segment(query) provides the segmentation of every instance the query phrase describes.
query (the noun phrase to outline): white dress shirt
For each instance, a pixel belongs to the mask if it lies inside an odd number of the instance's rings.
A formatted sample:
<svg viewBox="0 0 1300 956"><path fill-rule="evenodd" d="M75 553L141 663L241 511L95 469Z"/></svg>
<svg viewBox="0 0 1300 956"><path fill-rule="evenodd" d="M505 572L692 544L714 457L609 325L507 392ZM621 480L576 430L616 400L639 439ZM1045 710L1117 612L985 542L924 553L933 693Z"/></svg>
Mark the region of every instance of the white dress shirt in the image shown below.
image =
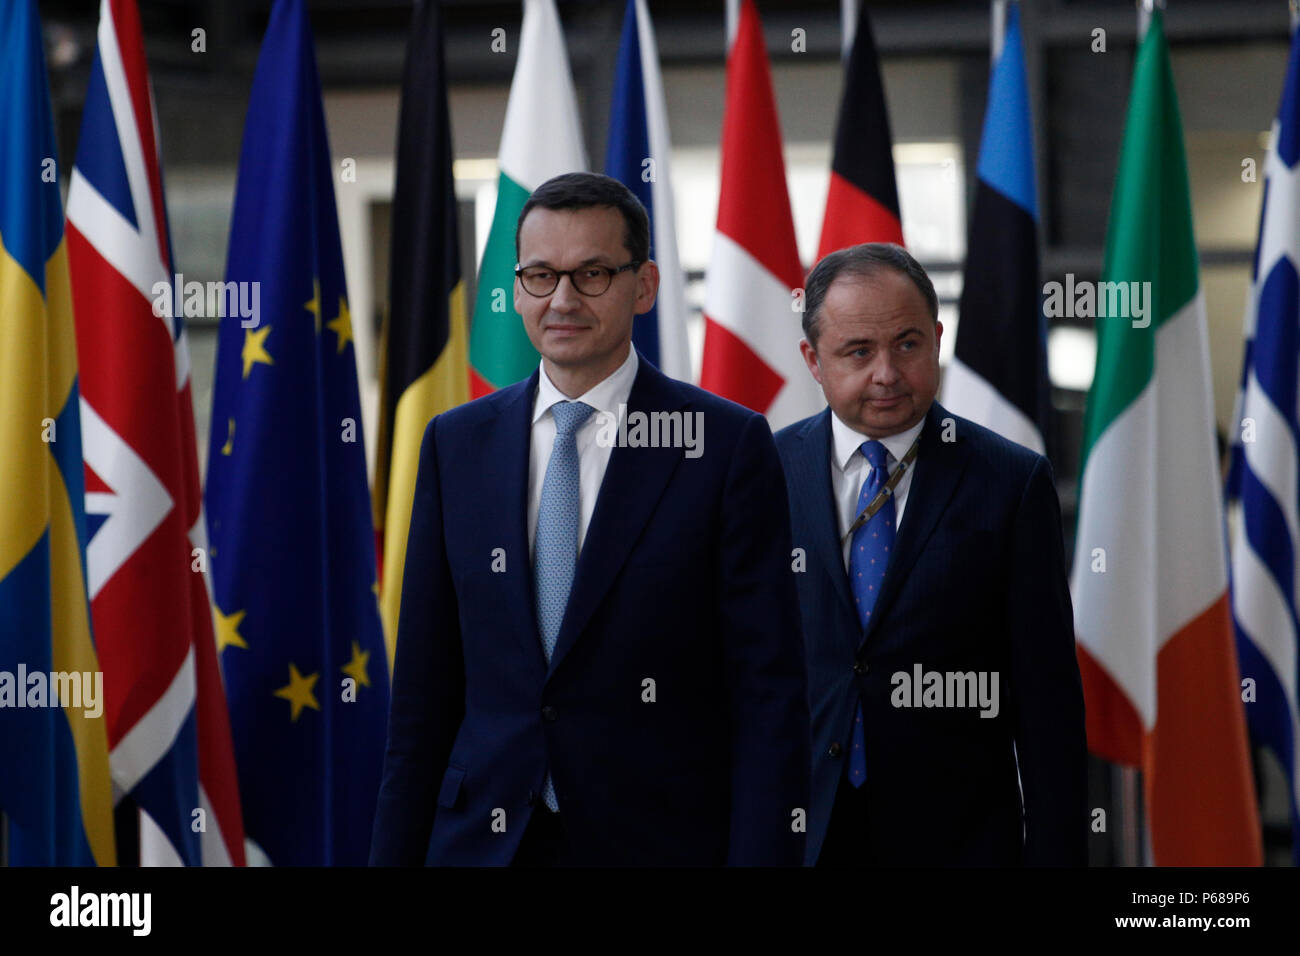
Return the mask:
<svg viewBox="0 0 1300 956"><path fill-rule="evenodd" d="M591 406L595 411L574 434L579 462L579 504L578 549L580 553L613 448L609 445L603 447L595 440L601 425L601 411L617 418L620 404L626 405L638 370L639 362L635 348L629 344L629 356L615 371L575 400ZM527 521L530 562L534 557L536 527L545 476L556 436L556 427L551 408L555 403L570 400L551 381L543 365L540 370L538 388L533 407L529 463L529 491Z"/></svg>
<svg viewBox="0 0 1300 956"><path fill-rule="evenodd" d="M843 539L858 513L858 501L863 483L871 474L872 468L860 451L863 442L871 440L871 436L860 433L845 425L832 410L831 416L832 444L831 454L832 458L831 479L838 517L844 565L848 570L851 541ZM922 429L925 421L923 417L920 422L903 432L877 439L884 445L889 454L889 466L891 475ZM904 475L894 491L896 529L901 526L915 464Z"/></svg>

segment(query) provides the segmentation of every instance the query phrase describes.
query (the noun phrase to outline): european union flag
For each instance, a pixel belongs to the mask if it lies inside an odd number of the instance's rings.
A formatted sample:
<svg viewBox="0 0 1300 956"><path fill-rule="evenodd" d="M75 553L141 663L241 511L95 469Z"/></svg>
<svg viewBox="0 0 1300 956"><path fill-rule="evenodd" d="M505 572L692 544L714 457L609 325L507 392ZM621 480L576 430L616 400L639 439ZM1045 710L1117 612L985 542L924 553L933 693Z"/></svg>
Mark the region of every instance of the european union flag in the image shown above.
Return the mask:
<svg viewBox="0 0 1300 956"><path fill-rule="evenodd" d="M376 563L354 352L327 141L313 41L302 0L276 0L256 70L242 147L228 255L227 280L254 314L221 319L206 493L220 650L234 736L246 835L276 865L365 865L380 776L388 697L388 676L376 594Z"/></svg>

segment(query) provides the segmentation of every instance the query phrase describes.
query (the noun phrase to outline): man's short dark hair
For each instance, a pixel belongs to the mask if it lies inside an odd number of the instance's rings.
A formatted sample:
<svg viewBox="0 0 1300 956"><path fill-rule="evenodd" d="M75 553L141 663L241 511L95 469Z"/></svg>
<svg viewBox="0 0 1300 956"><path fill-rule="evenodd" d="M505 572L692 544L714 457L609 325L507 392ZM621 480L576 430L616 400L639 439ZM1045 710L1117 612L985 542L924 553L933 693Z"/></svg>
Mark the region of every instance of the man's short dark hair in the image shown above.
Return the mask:
<svg viewBox="0 0 1300 956"><path fill-rule="evenodd" d="M861 243L826 255L812 270L805 285L805 306L802 321L804 336L815 348L817 343L819 313L826 295L834 281L842 276L866 278L875 276L886 270L897 272L910 279L925 299L932 320L938 321L938 301L932 282L923 268L904 248L895 243Z"/></svg>
<svg viewBox="0 0 1300 956"><path fill-rule="evenodd" d="M623 183L611 177L595 173L575 172L558 175L544 182L534 190L524 205L517 221L515 243L517 261L519 256L519 231L530 211L536 207L554 210L573 210L604 206L617 209L623 217L625 225L624 244L634 261L643 262L650 258L650 234L648 214L640 201Z"/></svg>

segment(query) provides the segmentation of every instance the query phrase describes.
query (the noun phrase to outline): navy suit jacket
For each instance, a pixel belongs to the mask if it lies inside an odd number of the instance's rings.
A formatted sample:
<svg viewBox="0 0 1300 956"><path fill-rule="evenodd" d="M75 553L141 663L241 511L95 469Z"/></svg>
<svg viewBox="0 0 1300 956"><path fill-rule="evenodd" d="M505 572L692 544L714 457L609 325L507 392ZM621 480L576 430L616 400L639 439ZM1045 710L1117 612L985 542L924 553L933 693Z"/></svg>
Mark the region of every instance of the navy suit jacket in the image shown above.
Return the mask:
<svg viewBox="0 0 1300 956"><path fill-rule="evenodd" d="M846 760L855 705L861 693L864 708L869 848L864 862L888 865L953 865L1086 864L1086 747L1082 690L1076 658L1059 507L1048 460L968 420L951 415L936 402L928 411L902 520L870 623L864 632L855 609L844 564L830 474L832 438L829 409L778 432L776 440L788 480L794 545L807 551L807 570L797 576L807 654L813 748L807 862L818 860ZM914 676L918 663L923 671L998 674L998 715L981 718L979 708L894 707L898 673Z"/></svg>
<svg viewBox="0 0 1300 956"><path fill-rule="evenodd" d="M538 375L436 417L429 425L422 445L406 561L385 766L372 843L372 864L506 865L513 858L550 769L575 862L597 864L801 864L804 853L803 813L808 800L809 729L803 655L784 479L767 421L747 409L665 376L642 358L627 404L632 411L703 412L703 455L687 459L682 448L614 447L575 571L573 588L549 668L540 644L526 526L529 446Z"/></svg>

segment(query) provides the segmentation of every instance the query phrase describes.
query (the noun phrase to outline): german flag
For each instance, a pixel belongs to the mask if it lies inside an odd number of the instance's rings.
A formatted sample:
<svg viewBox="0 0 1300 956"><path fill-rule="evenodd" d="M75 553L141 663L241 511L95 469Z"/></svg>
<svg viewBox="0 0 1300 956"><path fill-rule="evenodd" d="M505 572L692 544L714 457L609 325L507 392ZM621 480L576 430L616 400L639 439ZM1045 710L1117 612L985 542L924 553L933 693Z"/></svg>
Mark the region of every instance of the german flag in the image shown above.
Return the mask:
<svg viewBox="0 0 1300 956"><path fill-rule="evenodd" d="M877 52L866 8L859 10L858 23L847 65L845 83L838 118L827 203L817 259L837 250L865 242L891 242L902 245L903 239L892 150L892 140Z"/></svg>
<svg viewBox="0 0 1300 956"><path fill-rule="evenodd" d="M416 0L408 45L399 123L395 193L392 217L389 312L384 323L381 345L381 405L373 500L381 566L381 608L390 669L393 661L409 523L421 442L429 421L440 412L469 400L465 293L460 264L441 6L437 0Z"/></svg>

